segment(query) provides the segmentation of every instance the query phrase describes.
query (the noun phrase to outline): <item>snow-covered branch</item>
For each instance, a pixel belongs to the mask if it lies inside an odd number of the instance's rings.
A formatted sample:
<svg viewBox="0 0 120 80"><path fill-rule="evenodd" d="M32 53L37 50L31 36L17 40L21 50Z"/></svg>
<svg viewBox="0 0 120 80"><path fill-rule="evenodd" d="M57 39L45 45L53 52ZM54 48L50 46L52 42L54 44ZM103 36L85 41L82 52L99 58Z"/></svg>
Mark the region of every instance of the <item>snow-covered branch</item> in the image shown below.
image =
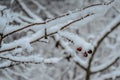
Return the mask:
<svg viewBox="0 0 120 80"><path fill-rule="evenodd" d="M69 45L69 43L62 40L60 40L60 42L63 48L65 48L65 52L67 52L67 55L71 55L70 59L71 57L77 65L83 69L86 70L86 64L87 66L86 62L81 59L77 56L75 52Z"/></svg>
<svg viewBox="0 0 120 80"><path fill-rule="evenodd" d="M97 77L99 77L98 80L99 80L112 79L114 80L118 77L120 77L120 73L118 69L115 70L110 72L100 76Z"/></svg>
<svg viewBox="0 0 120 80"><path fill-rule="evenodd" d="M107 14L113 9L113 4L114 0L112 0L108 3L98 4L94 4L74 11L70 11L67 13L57 17L44 21L38 16L42 10L45 14L47 18L53 17L52 15L51 17L51 12L49 13L46 8L41 5L42 3L36 0L30 0L30 3L34 5L37 11L34 13L29 7L31 6L28 6L26 1L20 0L15 0L19 7L26 15L22 16L24 14L14 13L6 8L3 12L4 7L1 11L0 16L1 23L0 21L0 69L4 69L5 71L3 72L8 78L12 80L12 77L8 75L7 71L14 75L15 74L18 76L23 76L24 79L29 80L28 75L20 74L15 70L9 70L9 68L18 65L20 66L20 64L26 65L30 64L30 66L34 64L40 64L39 68L40 69L42 69L40 66L45 65L43 68L47 71L49 69L44 67L47 65L53 64L58 65L59 65L60 71L65 71L60 73L59 73L58 77L61 74L62 78L59 77L55 78L64 79L64 75L68 74L68 80L77 79L81 79L85 78L85 80L89 80L92 79L92 74L93 76L98 73L97 77L101 76L100 80L101 79L111 78L110 77L111 74L105 74L105 76L102 76L102 72L106 70L112 66L112 65L116 64L120 57L116 52L117 51L112 51L116 48L119 48L119 44L117 44L120 40L120 38L116 40L115 41L114 49L111 48L113 47L107 47L111 49L113 50L107 52L109 53L115 53L108 56L104 59L100 61L98 61L98 57L94 65L93 60L95 59L95 55L98 49L105 38L117 28L119 27L120 23L120 15L117 16L115 15L111 17L111 21L106 27L106 23L103 19L107 18L106 15ZM98 33L97 32L98 26L96 28L96 25L100 25L96 23L94 26L94 21L99 23L102 24L103 22L104 29L96 37L95 36L93 41L91 44L92 38L90 42L89 40L89 35ZM54 79L52 78L55 74L45 74L47 78L47 76L52 80ZM115 77L120 75L116 75L116 72L113 72L114 76L111 77ZM83 71L83 73L80 72L80 73L76 70L78 69ZM68 72L71 68L69 67L73 67L72 68L72 72ZM51 70L55 66L50 66ZM69 65L65 63L70 63L71 66L67 66ZM106 44L109 44L109 42L106 41ZM67 65L64 68L63 64ZM81 77L77 75L82 74ZM61 69L61 63L63 67ZM41 73L45 71L41 70ZM80 28L84 26L86 27L82 28ZM100 62L101 63L97 63L97 61ZM107 22L110 21L110 20L107 20ZM103 58L103 54L98 54L102 55ZM96 21L100 19L100 21ZM99 72L101 73L99 76ZM101 53L104 52L103 50ZM73 70L75 68L77 69ZM21 34L24 33L26 34ZM52 71L55 72L57 71Z"/></svg>
<svg viewBox="0 0 120 80"><path fill-rule="evenodd" d="M118 27L119 27L120 23L120 15L119 15L113 20L111 21L113 22L109 22L111 23L107 25L109 26L105 27L107 28L102 31L104 32L101 32L100 37L99 35L97 39L96 37L96 41L94 45L95 45L95 47L93 53L90 58L89 61L88 70L87 71L86 80L89 80L90 75L91 71L91 64L94 58L94 56L98 48L105 38L114 30ZM112 64L112 62L116 61L116 59L112 61L111 62L111 63L107 65L106 66L106 67L110 65ZM102 67L102 68L106 68L104 67ZM105 65L104 64L104 66L105 66ZM100 67L100 68L101 68L101 67Z"/></svg>
<svg viewBox="0 0 120 80"><path fill-rule="evenodd" d="M92 67L91 72L93 74L98 73L96 72L101 72L108 69L109 68L115 64L119 59L119 57L115 57L117 58L112 58L112 60L107 61L109 62L104 62L107 64L104 64L104 63L97 67Z"/></svg>
<svg viewBox="0 0 120 80"><path fill-rule="evenodd" d="M33 13L23 2L22 0L15 0L21 8L26 14L28 16L33 19L38 21L38 22L43 20L38 16Z"/></svg>
<svg viewBox="0 0 120 80"><path fill-rule="evenodd" d="M109 23L106 27L99 35L99 36L96 37L96 40L94 45L96 45L96 46L100 43L102 42L100 41L103 41L105 37L115 29L120 25L120 15L119 15L113 20L111 20L113 21Z"/></svg>
<svg viewBox="0 0 120 80"><path fill-rule="evenodd" d="M32 35L30 36L32 37L24 37L18 40L16 40L12 42L7 44L3 44L3 46L1 48L0 53L3 52L10 51L16 48L17 47L23 47L23 45L25 49L26 48L30 50L31 52L32 48L30 45L30 43L36 42L36 41L45 37L44 30L45 32L44 28L40 30ZM53 35L54 34L68 26L72 24L81 20L85 20L88 18L86 17L87 18L82 19L84 18L80 18L76 20L71 21L70 19L70 21L63 24L60 24L52 27L48 27L47 30L47 36ZM22 43L25 42L26 42L26 44ZM28 46L29 44L29 48ZM48 24L49 26L49 23Z"/></svg>
<svg viewBox="0 0 120 80"><path fill-rule="evenodd" d="M70 12L60 16L56 17L52 19L50 19L44 22L35 23L25 26L22 27L22 26L19 28L14 29L14 27L12 30L8 31L8 30L4 32L7 33L3 36L7 37L6 36L14 33L22 30L30 27L34 27L36 25L40 25L38 26L42 28L43 25L44 27L44 25L49 27L52 26L56 25L56 23L60 24L61 23L65 23L71 20L76 20L81 17L81 19L87 17L91 14L97 14L95 17L95 19L98 15L98 17L104 15L105 12L106 14L106 11L111 7L109 5L97 4L96 5L92 5L81 10L73 11L75 12ZM93 19L91 18L93 21L94 18L93 16ZM84 24L88 23L84 21L85 23Z"/></svg>
<svg viewBox="0 0 120 80"><path fill-rule="evenodd" d="M55 57L56 58L52 57L54 58L46 58L48 59L38 56L39 55L33 56L33 55L25 57L21 56L19 57L7 55L8 56L2 56L1 54L0 58L3 59L8 60L13 62L24 63L32 63L36 64L45 63L53 63L51 64L57 63L63 59L65 59L63 57L59 58Z"/></svg>

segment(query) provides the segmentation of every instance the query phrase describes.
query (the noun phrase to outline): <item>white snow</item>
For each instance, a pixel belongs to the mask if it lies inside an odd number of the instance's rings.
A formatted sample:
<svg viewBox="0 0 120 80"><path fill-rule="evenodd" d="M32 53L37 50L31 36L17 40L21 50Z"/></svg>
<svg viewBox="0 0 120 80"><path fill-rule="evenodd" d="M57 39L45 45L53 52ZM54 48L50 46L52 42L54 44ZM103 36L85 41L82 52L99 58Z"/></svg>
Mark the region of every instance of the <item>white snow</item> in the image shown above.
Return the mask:
<svg viewBox="0 0 120 80"><path fill-rule="evenodd" d="M47 58L40 57L39 55L33 55L29 56L25 57L27 56L22 56L18 57L18 56L4 55L0 55L0 58L5 58L11 61L18 62L22 62L27 63L25 62L30 63L57 63L63 59L62 57L58 58L57 57ZM4 63L4 65L8 65L8 61L7 63ZM9 63L10 65L10 62Z"/></svg>
<svg viewBox="0 0 120 80"><path fill-rule="evenodd" d="M58 32L60 36L62 36L72 41L73 41L75 48L82 47L83 51L92 50L93 50L93 48L92 44L91 44L86 41L81 37L73 33L66 31L62 31Z"/></svg>
<svg viewBox="0 0 120 80"><path fill-rule="evenodd" d="M120 15L118 16L107 25L105 29L101 32L100 32L99 36L96 37L96 42L93 44L96 45L96 44L101 38L102 36L103 38L104 34L110 31L111 31L111 30L114 26L115 25L120 22Z"/></svg>

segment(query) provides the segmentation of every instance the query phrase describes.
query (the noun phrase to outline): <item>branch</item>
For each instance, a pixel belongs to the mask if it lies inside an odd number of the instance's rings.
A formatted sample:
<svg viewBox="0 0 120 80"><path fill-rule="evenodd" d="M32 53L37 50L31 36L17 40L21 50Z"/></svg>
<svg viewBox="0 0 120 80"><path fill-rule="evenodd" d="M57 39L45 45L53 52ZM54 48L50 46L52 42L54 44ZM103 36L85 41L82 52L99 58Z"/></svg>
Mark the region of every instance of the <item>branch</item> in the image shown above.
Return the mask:
<svg viewBox="0 0 120 80"><path fill-rule="evenodd" d="M0 64L0 69L10 68L11 67L22 64L26 64L30 63L35 64L39 64L43 63L48 64L53 64L57 63L62 60L66 58L65 57L61 57L59 58L55 57L51 58L42 58L38 56L34 57L35 56L23 57L19 57L13 56L15 57L11 56L0 56L1 59L8 60Z"/></svg>
<svg viewBox="0 0 120 80"><path fill-rule="evenodd" d="M33 43L45 37L44 33L44 29L42 29L32 35L31 37L24 37L20 39L7 44L3 44L1 48L0 53L13 50L16 48L21 48L19 47L24 46L26 45L22 43L25 42L27 43L25 44ZM47 34L48 32L47 36L49 36L55 34L59 31L71 25L72 24L81 20L86 20L88 18L88 14L87 16L86 14L87 17L85 18L79 18L75 20L67 22L64 24L62 24L48 28L47 29ZM95 18L96 16L95 15L91 15L91 16L89 14L89 17L90 17L94 18L93 17ZM27 25L26 27L28 27Z"/></svg>
<svg viewBox="0 0 120 80"><path fill-rule="evenodd" d="M95 43L95 47L93 53L90 58L88 64L87 72L86 79L87 80L89 80L91 71L91 68L92 62L94 58L95 54L98 49L98 48L106 37L118 27L119 27L120 23L120 15L117 17L111 22L110 23L106 28L107 29L103 29L105 30L101 32L101 33L97 38Z"/></svg>
<svg viewBox="0 0 120 80"><path fill-rule="evenodd" d="M23 79L28 80L33 80L29 78L28 77L28 76L24 74L21 74L24 72L17 72L11 69L6 68L7 72L6 71L7 74L5 75L9 75L9 72L14 75L19 76L21 76ZM13 80L15 78L11 79ZM26 70L26 72L27 72L27 71ZM12 76L11 75L11 77L12 77Z"/></svg>
<svg viewBox="0 0 120 80"><path fill-rule="evenodd" d="M15 0L16 2L20 7L25 14L29 17L39 21L42 21L39 16L35 15L26 5L21 1L23 0Z"/></svg>
<svg viewBox="0 0 120 80"><path fill-rule="evenodd" d="M46 22L42 22L40 23L36 23L30 24L19 29L13 31L5 35L3 35L3 38L5 38L10 35L17 32L21 31L32 26L44 24L46 24Z"/></svg>
<svg viewBox="0 0 120 80"><path fill-rule="evenodd" d="M51 58L46 58L40 57L37 55L35 56L29 56L25 57L21 56L22 57L10 56L0 56L1 59L9 60L10 61L20 63L34 63L34 64L47 63L53 64L57 63L63 59L65 58L61 57L59 58L55 57Z"/></svg>
<svg viewBox="0 0 120 80"><path fill-rule="evenodd" d="M54 16L48 11L47 10L44 6L42 6L39 2L35 0L31 0L32 3L33 1L33 5L34 3L37 7L37 12L38 14L41 10L42 13L43 10L44 14L46 14L47 18L53 18Z"/></svg>
<svg viewBox="0 0 120 80"><path fill-rule="evenodd" d="M39 57L38 55L34 56L20 57L12 56L8 55L10 56L2 56L1 54L0 58L8 61L2 63L1 65L0 63L0 69L10 68L11 67L22 64L26 64L30 63L35 64L42 64L40 63L49 64L55 64L64 59L66 59L67 56L56 58L58 57L47 58ZM80 64L80 63L79 62L79 64Z"/></svg>
<svg viewBox="0 0 120 80"><path fill-rule="evenodd" d="M77 65L83 69L84 70L86 70L86 66L85 68L86 64L83 60L79 58L73 50L68 44L69 43L62 40L60 40L60 42L63 48L65 48L65 52L67 52L70 56L71 54L71 57L76 64Z"/></svg>
<svg viewBox="0 0 120 80"><path fill-rule="evenodd" d="M97 67L96 68L94 71L94 67L91 71L91 74L96 74L94 73L105 71L106 70L115 64L120 58L120 57L116 57L116 58L111 61L112 62L107 63L107 65L104 64Z"/></svg>
<svg viewBox="0 0 120 80"><path fill-rule="evenodd" d="M55 26L56 24L56 20L58 22L59 20L59 24L61 20L61 22L65 22L69 20L74 20L80 17L84 17L89 14L101 14L99 13L104 14L106 11L107 9L108 11L109 7L108 5L99 4L95 4L90 6L83 8L85 9L74 11L74 12L63 14L65 15L58 16L52 19L47 20L47 21L36 23L31 24L18 29L14 30L10 32L7 31L6 33L8 33L4 35L3 38L4 38L16 32L18 32L27 28L37 25L41 25L45 26L42 24L48 24L52 25L48 22L53 22L51 21L55 22ZM64 21L63 19L64 17Z"/></svg>
<svg viewBox="0 0 120 80"><path fill-rule="evenodd" d="M115 78L120 77L120 73L119 69L117 70L118 69L115 70L101 76L99 76L99 80L107 80L114 79L115 80Z"/></svg>
<svg viewBox="0 0 120 80"><path fill-rule="evenodd" d="M12 66L16 64L13 64L12 65L11 61L6 61L2 63L0 63L0 69L4 69L9 67L13 67ZM17 63L16 63L17 66L19 64Z"/></svg>

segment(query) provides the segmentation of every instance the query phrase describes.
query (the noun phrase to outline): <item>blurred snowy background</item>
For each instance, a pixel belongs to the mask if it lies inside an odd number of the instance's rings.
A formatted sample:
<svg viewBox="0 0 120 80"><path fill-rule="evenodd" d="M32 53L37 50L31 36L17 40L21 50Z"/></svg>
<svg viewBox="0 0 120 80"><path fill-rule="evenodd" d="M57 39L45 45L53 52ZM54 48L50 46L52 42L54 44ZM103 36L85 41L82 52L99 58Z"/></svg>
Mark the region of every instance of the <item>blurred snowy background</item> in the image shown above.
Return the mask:
<svg viewBox="0 0 120 80"><path fill-rule="evenodd" d="M63 14L68 13L72 14L72 11L75 11L79 9L82 9L90 5L108 3L113 0L0 0L0 8L1 12L0 21L0 25L6 21L11 22L6 26L10 28L4 30L4 28L0 26L0 33L2 33L6 35L8 32L6 31L12 31L13 24L15 27L19 26L19 27L27 25L33 23L45 21L53 18L57 16L61 16ZM71 58L70 60L67 58L55 63L25 63L23 62L19 64L19 61L15 66L14 63L11 65L6 67L0 64L0 80L87 80L86 75L86 71L73 59ZM95 55L91 65L92 65L90 76L90 80L120 80L120 58L119 60L120 54L120 26L112 32L107 36L106 37L99 47ZM70 32L73 32L92 44L94 44L94 41L99 35L107 26L110 23L116 18L120 15L120 1L118 0L114 0L114 2L112 2L112 7L108 9L106 13L101 17L96 18L89 22L79 27L79 22L75 24L70 25L70 28L64 29ZM48 40L43 40L33 43L34 50L29 52L25 50L25 51L20 54L14 52L8 51L8 53L4 53L5 55L0 55L1 60L1 64L5 64L4 62L9 60L9 56L14 55L20 56L22 55L27 56L32 54L33 55L37 55L41 57L47 58L58 57L62 57L66 55L67 53L65 50L65 44L68 45L63 41L67 41L59 38L58 34L56 34L56 35L48 37ZM4 43L8 43L21 38L25 36L29 36L39 29L39 28L34 27L29 30L25 30L8 36L4 39ZM83 65L87 63L90 57L91 56L85 57L83 55L76 51L73 52L76 52L78 57L83 61ZM71 43L69 46L74 50L74 45L73 47ZM5 14L7 17L2 16ZM7 58L6 56L7 54L9 54ZM27 42L23 42L23 44L25 43ZM5 58L1 58L4 57L5 56ZM11 61L10 64L12 63Z"/></svg>

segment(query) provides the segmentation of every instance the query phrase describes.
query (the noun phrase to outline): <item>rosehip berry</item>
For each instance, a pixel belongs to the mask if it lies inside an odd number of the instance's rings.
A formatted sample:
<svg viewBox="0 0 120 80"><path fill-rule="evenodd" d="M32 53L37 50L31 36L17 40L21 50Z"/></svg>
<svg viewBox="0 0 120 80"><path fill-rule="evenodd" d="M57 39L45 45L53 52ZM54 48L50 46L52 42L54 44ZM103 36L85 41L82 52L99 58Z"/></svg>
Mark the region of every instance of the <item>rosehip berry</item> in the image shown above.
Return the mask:
<svg viewBox="0 0 120 80"><path fill-rule="evenodd" d="M92 54L92 50L89 50L88 53L91 54Z"/></svg>
<svg viewBox="0 0 120 80"><path fill-rule="evenodd" d="M79 47L78 46L77 51L82 51L82 49L83 48Z"/></svg>
<svg viewBox="0 0 120 80"><path fill-rule="evenodd" d="M89 56L88 55L86 52L82 55L85 57Z"/></svg>

